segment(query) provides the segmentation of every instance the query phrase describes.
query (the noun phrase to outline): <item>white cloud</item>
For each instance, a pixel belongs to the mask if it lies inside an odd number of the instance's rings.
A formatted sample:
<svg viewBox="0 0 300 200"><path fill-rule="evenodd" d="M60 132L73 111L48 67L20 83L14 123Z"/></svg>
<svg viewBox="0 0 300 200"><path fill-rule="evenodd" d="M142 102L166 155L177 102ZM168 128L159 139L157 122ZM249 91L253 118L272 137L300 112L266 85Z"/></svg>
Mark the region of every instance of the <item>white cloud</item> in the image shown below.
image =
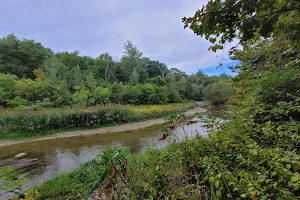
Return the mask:
<svg viewBox="0 0 300 200"><path fill-rule="evenodd" d="M170 67L175 67L187 72L192 73L204 68L212 66L217 66L223 57L223 62L230 62L227 52L231 44L223 52L214 53L207 50L210 44L204 38L194 35L192 31L188 29L184 30L181 18L191 16L208 0L141 0L91 0L87 1L77 0L44 1L36 0L27 0L26 2L18 0L2 0L0 6L7 9L0 13L0 19L5 19L0 21L0 34L3 36L10 33L14 33L18 36L39 41L48 46L56 51L70 51L79 50L82 54L96 57L104 52L109 52L114 58L120 58L123 52L123 45L126 40L130 40L147 56L165 63Z"/></svg>

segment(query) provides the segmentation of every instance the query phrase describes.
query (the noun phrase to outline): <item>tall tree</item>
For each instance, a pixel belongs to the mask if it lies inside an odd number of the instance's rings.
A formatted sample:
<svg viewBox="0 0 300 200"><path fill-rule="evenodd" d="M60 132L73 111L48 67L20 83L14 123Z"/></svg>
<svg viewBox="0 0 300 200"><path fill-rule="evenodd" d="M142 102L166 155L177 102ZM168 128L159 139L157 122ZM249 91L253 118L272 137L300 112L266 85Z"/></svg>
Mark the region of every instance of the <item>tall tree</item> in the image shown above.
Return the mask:
<svg viewBox="0 0 300 200"><path fill-rule="evenodd" d="M144 56L143 61L144 63L149 76L149 78L153 78L158 76L165 77L169 71L166 65L165 64L158 61L150 60L152 59L146 58Z"/></svg>
<svg viewBox="0 0 300 200"><path fill-rule="evenodd" d="M109 79L109 77L113 76L114 71L113 67L114 69L114 63L112 58L113 57L108 54L109 53L104 53L99 56L97 60L101 66L104 70L103 69L104 73L104 80L107 82Z"/></svg>
<svg viewBox="0 0 300 200"><path fill-rule="evenodd" d="M170 70L170 74L177 80L175 81L179 81L181 77L187 77L187 74L184 72L176 68L171 68Z"/></svg>
<svg viewBox="0 0 300 200"><path fill-rule="evenodd" d="M128 77L127 81L129 81L131 76L132 76L133 72L136 74L137 73L141 74L140 73L140 72L144 66L142 65L144 64L142 60L143 53L140 51L138 49L135 45L133 45L131 41L127 41L124 45L124 54L121 60L121 68L126 77ZM136 71L135 73L134 70Z"/></svg>
<svg viewBox="0 0 300 200"><path fill-rule="evenodd" d="M90 67L89 66L94 64L94 59L90 57L86 56L80 56L79 53L80 55L79 51L75 51L70 53L68 52L64 52L56 54L56 56L61 63L62 63L70 69L71 69L76 66L79 66L81 70L86 70Z"/></svg>
<svg viewBox="0 0 300 200"><path fill-rule="evenodd" d="M18 77L29 78L35 79L33 72L33 70L38 68L42 68L45 60L53 54L53 53L50 49L46 48L40 43L38 43L33 40L28 40L24 39L20 40L14 35L12 34L0 39L0 73L9 73L17 75Z"/></svg>

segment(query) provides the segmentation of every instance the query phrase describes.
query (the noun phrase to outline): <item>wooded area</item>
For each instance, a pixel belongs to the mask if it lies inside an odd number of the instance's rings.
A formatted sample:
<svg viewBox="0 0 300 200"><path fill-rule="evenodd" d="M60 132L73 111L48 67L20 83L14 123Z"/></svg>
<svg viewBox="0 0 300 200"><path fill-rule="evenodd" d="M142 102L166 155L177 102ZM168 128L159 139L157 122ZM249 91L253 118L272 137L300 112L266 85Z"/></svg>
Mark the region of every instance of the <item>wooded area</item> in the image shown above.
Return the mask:
<svg viewBox="0 0 300 200"><path fill-rule="evenodd" d="M184 72L175 68L168 69L167 65L143 56L143 53L128 40L124 45L124 53L122 57L119 61L114 60L109 53L104 53L95 59L88 56L81 56L78 51L56 53L52 50L33 40L19 39L13 35L8 35L7 37L0 39L0 85L1 83L0 94L1 100L0 105L3 107L60 107L72 105L81 106L87 106L110 103L121 104L161 104L182 102L188 100L202 100L204 88L208 85L221 80L226 80L232 78L228 75L224 74L220 76L208 76L200 71L196 74L188 75Z"/></svg>

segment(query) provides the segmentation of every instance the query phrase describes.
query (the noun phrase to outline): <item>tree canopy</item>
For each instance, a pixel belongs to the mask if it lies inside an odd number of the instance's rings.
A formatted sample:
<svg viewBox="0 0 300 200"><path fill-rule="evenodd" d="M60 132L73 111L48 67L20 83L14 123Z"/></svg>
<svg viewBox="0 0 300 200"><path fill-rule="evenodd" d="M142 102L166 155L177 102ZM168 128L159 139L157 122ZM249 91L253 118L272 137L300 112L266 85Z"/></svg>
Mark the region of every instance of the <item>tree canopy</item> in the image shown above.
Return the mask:
<svg viewBox="0 0 300 200"><path fill-rule="evenodd" d="M1 107L46 107L53 106L57 107L70 106L88 106L100 104L114 103L127 104L162 104L171 102L174 103L195 99L196 100L203 100L203 88L209 84L218 81L221 77L211 78L206 76L192 75L189 76L181 70L173 68L169 70L166 64L143 56L143 54L131 41L127 41L124 45L124 53L120 61L114 60L110 54L106 52L95 58L80 55L80 51L53 53L55 52L32 40L20 39L13 35L8 36L0 39L0 76L1 88L0 92L1 98ZM197 77L196 79L188 78L193 76Z"/></svg>
<svg viewBox="0 0 300 200"><path fill-rule="evenodd" d="M234 38L238 38L243 43L253 39L257 41L262 37L266 38L271 37L276 37L282 34L282 28L287 32L290 40L300 41L299 35L296 31L300 24L299 16L300 4L300 0L220 0L211 0L199 10L191 17L183 17L182 20L185 28L189 28L197 35L203 36L212 43L211 49L214 51L222 49L225 42L231 42Z"/></svg>

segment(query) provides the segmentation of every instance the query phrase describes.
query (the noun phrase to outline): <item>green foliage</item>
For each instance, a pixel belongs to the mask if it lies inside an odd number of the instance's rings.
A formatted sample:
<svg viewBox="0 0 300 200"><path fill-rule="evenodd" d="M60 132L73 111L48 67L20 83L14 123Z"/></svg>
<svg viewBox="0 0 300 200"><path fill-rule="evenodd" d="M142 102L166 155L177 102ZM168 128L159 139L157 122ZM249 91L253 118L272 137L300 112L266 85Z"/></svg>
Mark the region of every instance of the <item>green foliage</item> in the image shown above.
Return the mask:
<svg viewBox="0 0 300 200"><path fill-rule="evenodd" d="M94 64L94 59L90 58L92 57L83 56L79 56L79 52L77 51L75 51L70 53L68 52L64 52L56 54L56 58L69 69L71 69L76 66L79 66L80 68L80 70L87 70L89 66Z"/></svg>
<svg viewBox="0 0 300 200"><path fill-rule="evenodd" d="M296 0L279 0L281 1L267 0L262 1L258 0L247 1L249 0L239 0L235 1L229 0L211 0L199 10L195 14L193 17L185 18L187 17L182 18L185 28L188 27L197 35L203 36L212 43L211 50L215 51L224 47L224 43L227 41L231 42L236 37L240 39L243 43L253 39L259 41L261 36L265 38L272 37L277 37L281 35L283 29L285 29L291 40L300 41L295 31L295 27L299 26L299 18L300 2Z"/></svg>
<svg viewBox="0 0 300 200"><path fill-rule="evenodd" d="M203 90L205 98L206 99L210 101L214 104L219 105L225 103L230 97L234 95L235 91L231 84L226 81L219 81L221 82L214 83L209 85Z"/></svg>
<svg viewBox="0 0 300 200"><path fill-rule="evenodd" d="M112 58L108 53L103 53L105 54L101 54L95 61L95 64L91 66L90 65L90 69L96 77L101 78L108 82L110 82L114 79L115 73L115 66L114 62Z"/></svg>
<svg viewBox="0 0 300 200"><path fill-rule="evenodd" d="M1 56L0 65L0 73L11 74L17 75L19 77L30 78L34 79L33 71L34 69L41 68L46 58L51 57L54 53L49 49L43 47L41 43L38 43L32 40L28 40L24 39L20 40L14 35L12 34L0 39L0 58Z"/></svg>
<svg viewBox="0 0 300 200"><path fill-rule="evenodd" d="M168 87L166 86L160 86L162 87L158 87L154 88L157 90L155 92L156 96L154 101L156 102L154 103L161 104L165 104L166 102L170 102L170 100L168 98L169 90L168 92Z"/></svg>
<svg viewBox="0 0 300 200"><path fill-rule="evenodd" d="M71 194L76 194L83 190L92 191L86 188L85 180L77 177L93 177L102 180L99 176L108 178L109 166L115 166L119 172L124 170L125 174L121 174L122 179L114 179L117 187L111 195L122 196L126 199L207 199L295 199L299 198L300 176L300 156L295 152L280 148L280 144L267 145L259 143L252 137L256 127L249 126L248 122L237 116L227 123L210 133L208 139L201 136L192 139L188 139L180 143L173 143L163 149L151 149L141 154L130 156L112 149L105 151L100 158L101 168L94 167L96 172L88 171L83 165L80 169L47 182L38 188L39 192L46 197L56 197L67 198ZM76 178L70 174L80 173ZM59 184L66 179L70 181L63 184ZM99 163L96 158L92 163ZM123 162L128 159L128 166ZM48 188L54 188L50 193Z"/></svg>
<svg viewBox="0 0 300 200"><path fill-rule="evenodd" d="M23 184L25 184L28 180L26 179L18 173L10 166L6 167L4 167L0 168L0 191L1 191L0 195L3 195L7 193L13 193L16 195L21 195L21 188Z"/></svg>
<svg viewBox="0 0 300 200"><path fill-rule="evenodd" d="M14 97L14 91L13 89L16 82L16 78L18 78L14 75L10 75L0 74L0 86L1 84L0 91L0 105L2 106L6 106L10 100Z"/></svg>
<svg viewBox="0 0 300 200"><path fill-rule="evenodd" d="M226 0L211 0L191 18L184 18L185 26L189 26L196 34L203 36L213 44L212 50L222 49L224 43L238 37L243 45L243 49L233 51L232 58L240 60L239 73L230 83L224 74L219 77L206 77L200 72L192 76L188 77L179 70L172 69L169 75L159 77L160 83L168 88L168 101L180 101L183 95L192 93L191 85L196 84L205 87L204 92L205 97L216 103L225 102L234 92L234 86L237 94L230 99L232 103L230 119L225 123L220 125L215 119L205 126L212 129L206 137L198 136L193 139L187 139L179 143L173 143L163 149L149 150L143 154L128 156L128 166L118 182L119 190L115 193L127 199L288 199L293 200L299 199L300 177L300 139L299 132L300 128L299 55L299 1L295 0L266 1ZM153 87L149 85L136 85L130 94L126 84L122 90L122 85L114 84L112 88L116 91L121 90L120 101L133 101L137 104L141 103L141 99L147 101L153 97ZM122 161L127 155L116 156L115 151L111 150L106 153L105 161L111 165L117 161L118 169L124 168ZM126 55L139 55L137 49L128 42ZM126 57L134 67L141 56ZM91 175L97 176L87 171L83 171L84 177ZM147 110L139 113L139 117L149 114ZM99 173L107 177L107 173L100 170L108 167L99 169ZM148 93L147 98L142 96L142 90ZM183 122L180 126L187 125L192 122ZM72 185L72 181L69 180L65 185ZM59 178L52 183L58 182L63 179ZM46 197L56 197L54 193ZM41 192L47 194L48 190ZM78 186L77 190L84 186ZM61 184L60 188L66 187Z"/></svg>
<svg viewBox="0 0 300 200"><path fill-rule="evenodd" d="M193 107L193 103L186 103L184 104L175 104L156 106L136 106L114 105L90 107L86 108L68 109L44 109L35 111L25 110L10 112L6 112L4 111L0 113L0 139L6 139L25 138L40 135L46 135L55 132L77 128L91 128L116 123L126 123L161 117L165 116L173 112L181 112Z"/></svg>
<svg viewBox="0 0 300 200"><path fill-rule="evenodd" d="M100 187L103 182L110 181L111 177L116 177L121 175L119 174L124 172L126 167L125 162L128 154L126 149L114 148L107 148L93 160L84 164L78 169L68 173L63 174L43 184L37 188L28 193L36 200L43 199L51 198L60 199L79 199L86 198L96 189ZM37 195L34 194L36 191Z"/></svg>
<svg viewBox="0 0 300 200"><path fill-rule="evenodd" d="M90 92L86 90L80 90L80 86L79 89L79 90L72 95L72 100L73 104L80 106L88 106L89 104L89 100Z"/></svg>
<svg viewBox="0 0 300 200"><path fill-rule="evenodd" d="M159 76L163 78L165 77L168 72L168 69L166 65L157 61L150 60L149 58L143 58L143 61L146 67L146 70L150 78L158 77Z"/></svg>
<svg viewBox="0 0 300 200"><path fill-rule="evenodd" d="M169 83L168 86L169 91L168 98L170 101L171 102L180 102L182 101L179 91L177 90L177 86L176 81L174 76L169 76L167 77L166 77Z"/></svg>
<svg viewBox="0 0 300 200"><path fill-rule="evenodd" d="M94 91L93 95L95 99L95 103L98 104L105 104L109 103L109 98L112 92L111 89L108 88L96 87Z"/></svg>
<svg viewBox="0 0 300 200"><path fill-rule="evenodd" d="M57 82L57 84L53 86L53 96L50 97L51 101L53 102L54 106L58 107L67 106L71 104L72 96L71 92L68 89L68 87L67 82L62 80L62 81Z"/></svg>
<svg viewBox="0 0 300 200"><path fill-rule="evenodd" d="M25 99L30 102L35 102L44 98L48 97L50 93L50 87L46 82L39 79L35 80L36 81L29 79L21 79L17 81L15 85L15 93L16 95L21 97L21 98Z"/></svg>
<svg viewBox="0 0 300 200"><path fill-rule="evenodd" d="M38 109L43 107L86 106L113 103L117 103L137 105L144 104L154 104L177 103L187 100L203 100L203 88L207 85L223 78L217 76L212 78L205 75L200 71L198 73L189 76L182 71L175 68L170 69L163 63L143 57L143 53L131 42L129 41L124 44L124 54L119 62L115 61L109 53L104 53L95 59L87 56L81 56L78 51L70 52L63 52L54 54L51 50L45 48L40 44L30 40L18 40L14 35L10 35L5 38L0 39L0 43L7 51L0 53L4 59L2 59L0 65L4 69L0 73L0 95L1 99L0 106L5 108L34 109ZM30 46L32 55L27 55L26 49ZM17 46L24 46L24 49L15 49Z"/></svg>
<svg viewBox="0 0 300 200"><path fill-rule="evenodd" d="M290 71L283 70L285 71L275 71L271 73L267 74L265 80L262 81L261 86L259 93L259 97L260 97L262 102L271 104L280 101L292 102L296 100L297 97L295 96L300 90L300 79L295 75L295 71L289 70Z"/></svg>

